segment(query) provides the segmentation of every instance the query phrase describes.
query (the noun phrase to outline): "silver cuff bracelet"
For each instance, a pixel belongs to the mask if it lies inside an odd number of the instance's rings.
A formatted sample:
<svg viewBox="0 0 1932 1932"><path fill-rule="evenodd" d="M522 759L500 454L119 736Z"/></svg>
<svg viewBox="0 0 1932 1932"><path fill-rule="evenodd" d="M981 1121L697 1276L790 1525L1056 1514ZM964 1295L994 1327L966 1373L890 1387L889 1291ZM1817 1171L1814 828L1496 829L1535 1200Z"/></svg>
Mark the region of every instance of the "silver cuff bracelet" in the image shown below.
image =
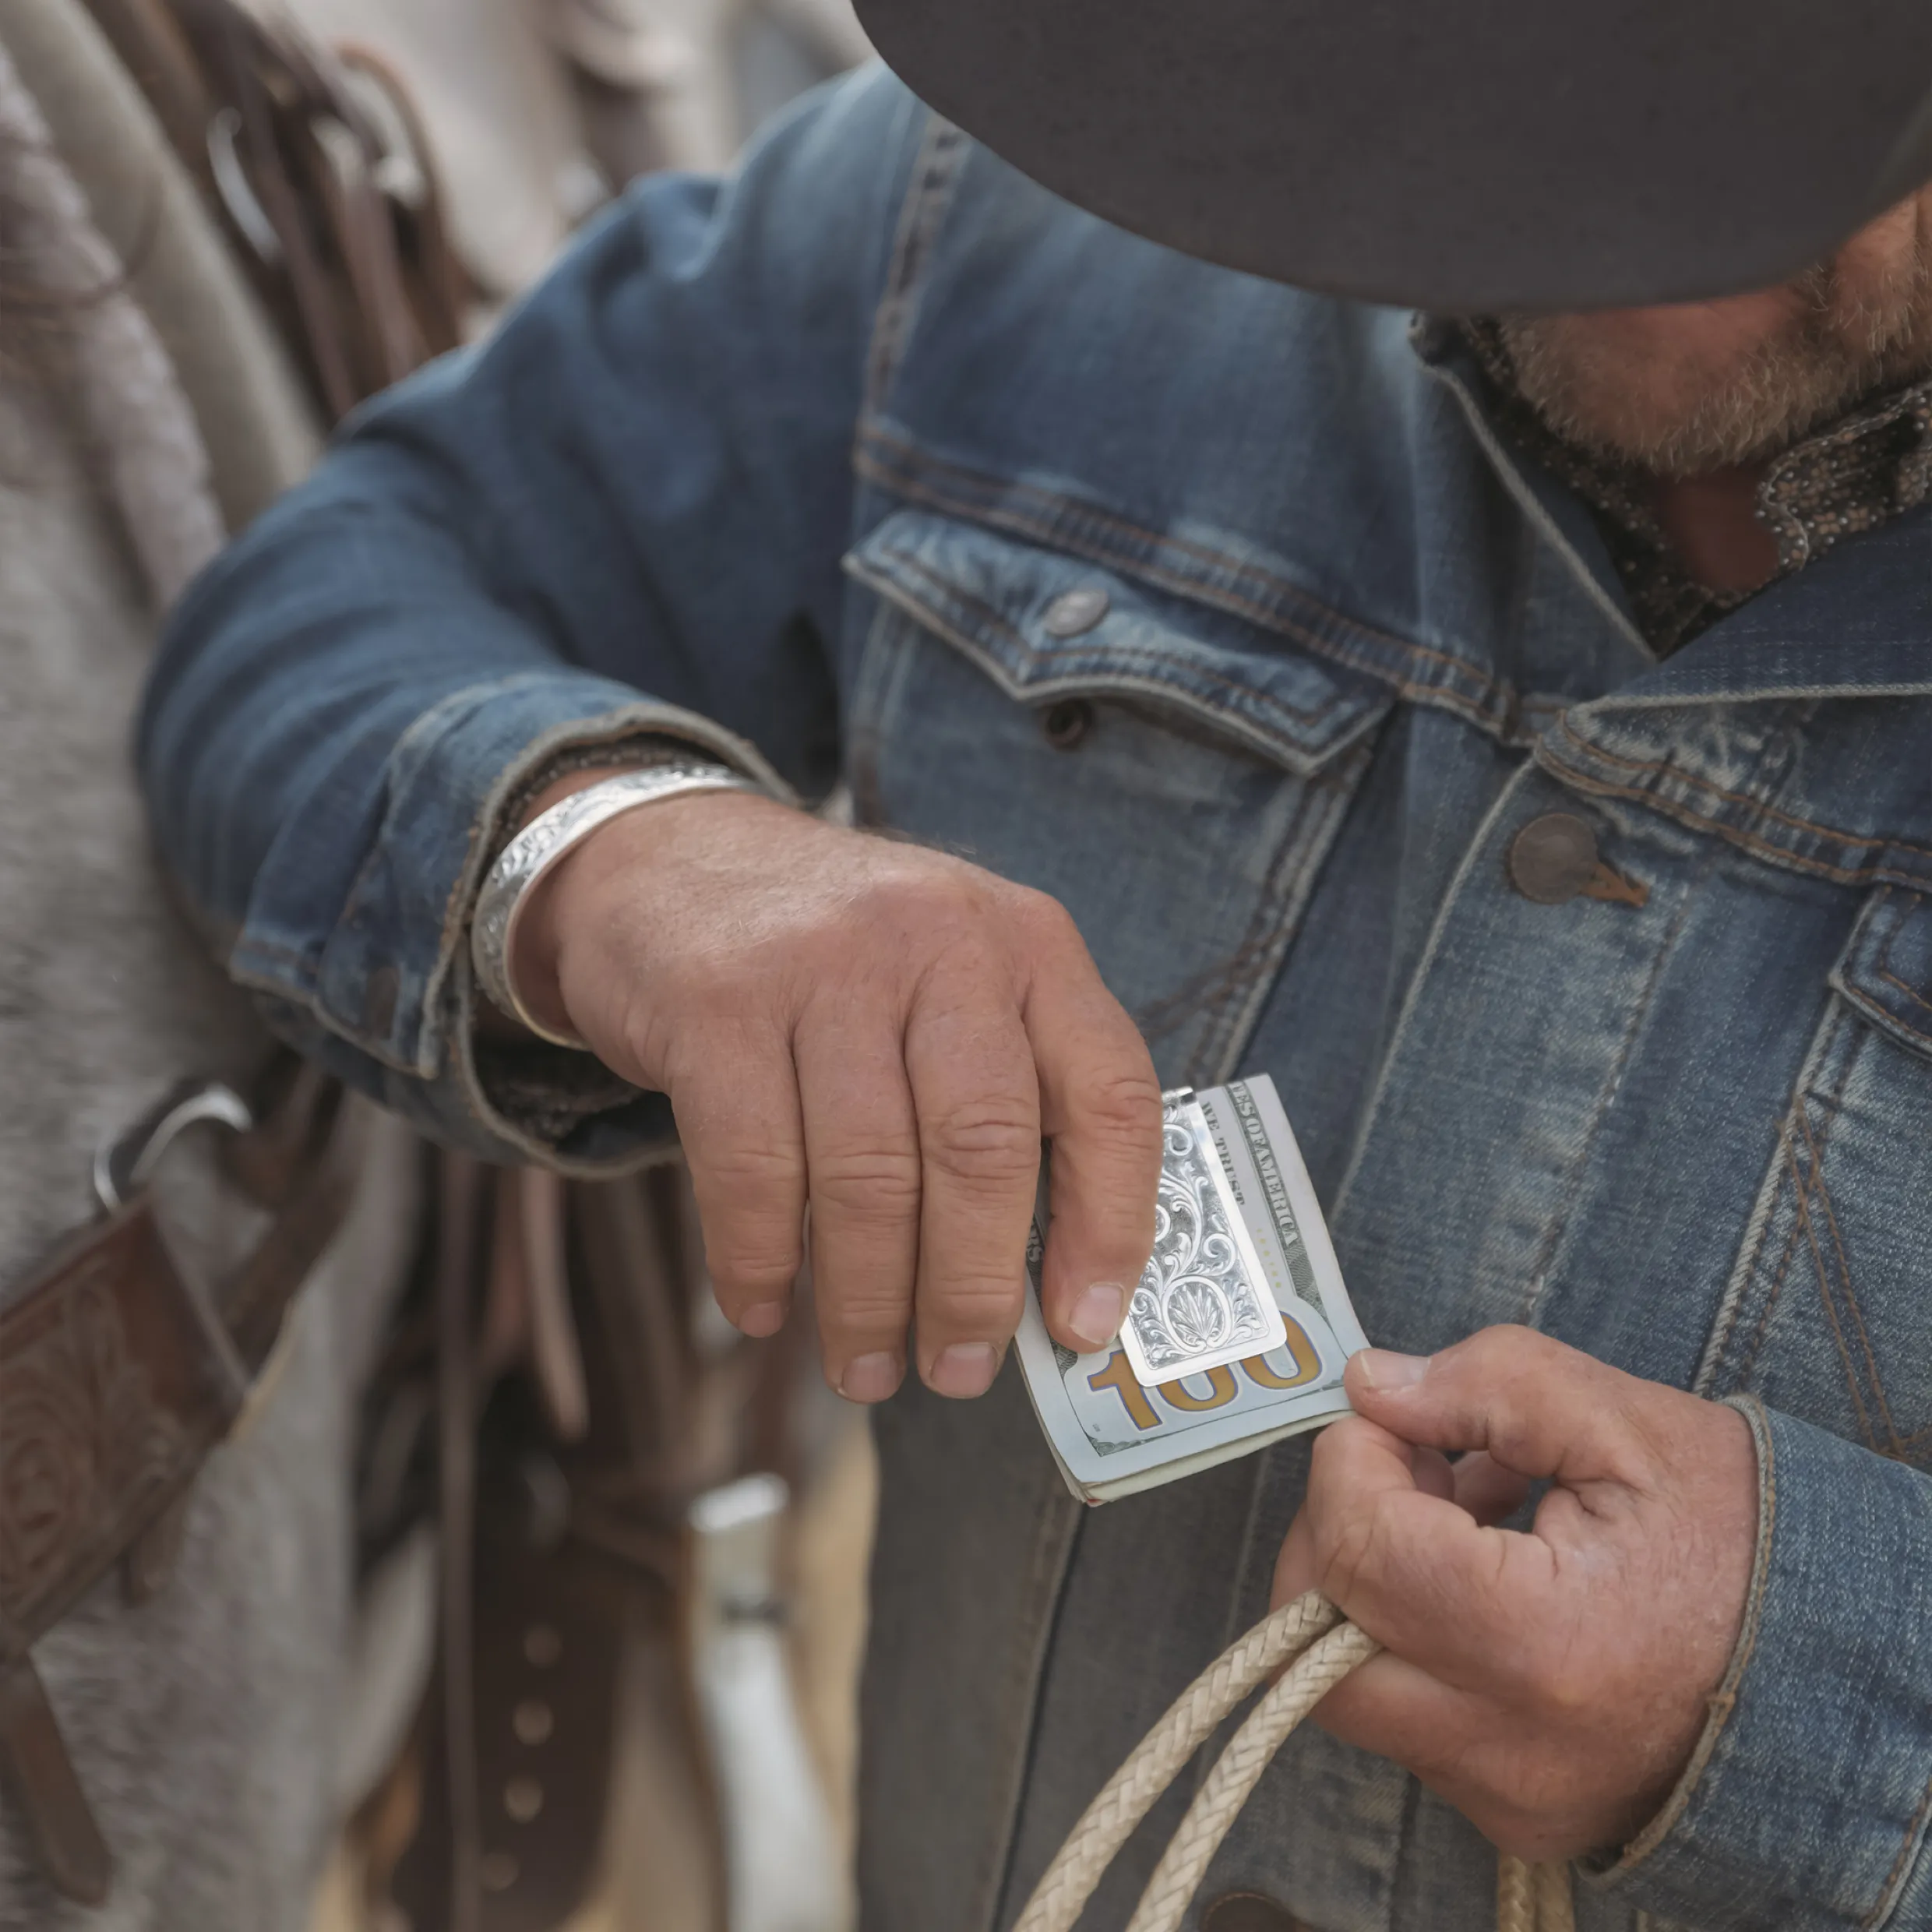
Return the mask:
<svg viewBox="0 0 1932 1932"><path fill-rule="evenodd" d="M505 845L484 880L471 921L471 959L478 985L492 1003L538 1036L555 1045L583 1050L582 1038L553 1031L534 1020L519 995L509 968L518 924L533 889L554 866L593 831L622 814L675 796L698 792L734 791L760 793L762 788L726 766L694 759L615 774L566 798L536 817Z"/></svg>

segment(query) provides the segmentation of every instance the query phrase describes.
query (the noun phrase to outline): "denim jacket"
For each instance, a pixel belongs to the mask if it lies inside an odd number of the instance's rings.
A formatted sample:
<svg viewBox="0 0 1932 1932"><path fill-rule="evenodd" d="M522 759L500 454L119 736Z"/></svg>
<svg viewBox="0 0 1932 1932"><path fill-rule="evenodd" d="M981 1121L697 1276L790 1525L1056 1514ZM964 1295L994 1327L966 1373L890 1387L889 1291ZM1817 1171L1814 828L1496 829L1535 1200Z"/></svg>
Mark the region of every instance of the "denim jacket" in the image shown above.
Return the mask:
<svg viewBox="0 0 1932 1932"><path fill-rule="evenodd" d="M1740 1403L1757 1438L1761 1527L1743 1634L1694 1758L1662 1814L1579 1881L1586 1928L1932 1927L1932 517L1916 513L1842 545L1659 664L1641 642L1589 516L1499 440L1451 331L1201 266L1073 212L973 146L876 72L808 101L727 182L652 181L594 231L494 339L386 399L190 595L160 664L140 747L164 850L235 975L291 1036L446 1137L591 1170L629 1158L661 1120L561 1053L487 1077L472 1045L464 922L506 799L562 751L649 733L681 734L809 798L848 782L861 820L943 844L1063 899L1172 1083L1265 1069L1287 1098L1371 1338L1427 1351L1495 1321L1525 1320L1640 1375ZM1270 1564L1301 1493L1305 1444L1088 1513L1066 1497L1010 1371L984 1401L955 1405L909 1389L879 1416L883 1490L866 1703L862 1890L875 1932L996 1932L1094 1790L1182 1683L1265 1606ZM1241 1817L1203 1893L1255 1892L1324 1932L1473 1932L1493 1923L1494 1859L1470 1826L1394 1768L1310 1733L1294 1740ZM1584 820L1620 892L1543 904L1512 883L1512 842L1550 812ZM1187 1796L1176 1791L1133 1842L1082 1925L1117 1927Z"/></svg>

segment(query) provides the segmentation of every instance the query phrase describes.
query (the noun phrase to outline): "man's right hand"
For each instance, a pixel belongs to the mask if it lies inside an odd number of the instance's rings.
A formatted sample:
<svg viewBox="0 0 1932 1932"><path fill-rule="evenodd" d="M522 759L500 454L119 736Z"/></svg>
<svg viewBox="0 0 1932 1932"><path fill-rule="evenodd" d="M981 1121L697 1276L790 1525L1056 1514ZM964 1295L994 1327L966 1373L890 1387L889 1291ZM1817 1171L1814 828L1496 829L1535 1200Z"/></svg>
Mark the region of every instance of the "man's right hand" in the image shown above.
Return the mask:
<svg viewBox="0 0 1932 1932"><path fill-rule="evenodd" d="M1063 1343L1084 1352L1112 1340L1150 1252L1162 1141L1159 1083L1137 1029L1105 987L1070 918L1057 902L948 855L847 830L745 794L699 794L655 804L610 821L558 864L520 919L513 970L521 996L545 1023L566 1022L619 1075L670 1097L693 1177L715 1292L725 1313L748 1334L770 1334L784 1321L807 1229L828 1380L854 1401L878 1401L898 1387L915 1334L920 1377L943 1395L976 1396L989 1386L1019 1318L1042 1135L1052 1141L1052 1223L1043 1280L1045 1320Z"/></svg>

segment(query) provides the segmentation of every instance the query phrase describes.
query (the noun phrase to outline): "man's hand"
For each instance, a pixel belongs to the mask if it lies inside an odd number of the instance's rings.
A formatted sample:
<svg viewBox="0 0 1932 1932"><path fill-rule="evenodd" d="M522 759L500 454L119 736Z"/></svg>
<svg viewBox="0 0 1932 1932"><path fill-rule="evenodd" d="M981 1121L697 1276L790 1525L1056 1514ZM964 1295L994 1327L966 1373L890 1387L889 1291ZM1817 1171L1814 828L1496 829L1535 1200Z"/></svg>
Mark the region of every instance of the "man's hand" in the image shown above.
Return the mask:
<svg viewBox="0 0 1932 1932"><path fill-rule="evenodd" d="M1316 1444L1309 1493L1276 1566L1275 1602L1317 1586L1387 1649L1318 1706L1316 1719L1338 1737L1404 1765L1505 1850L1534 1860L1568 1856L1627 1842L1662 1807L1693 1751L1734 1648L1754 1562L1757 1517L1756 1457L1747 1423L1736 1412L1625 1374L1528 1329L1497 1327L1426 1360L1370 1350L1350 1363L1346 1387L1359 1413L1331 1427ZM1528 1534L1497 1528L1540 1478L1552 1479ZM1442 1452L1469 1451L1451 1467Z"/></svg>
<svg viewBox="0 0 1932 1932"><path fill-rule="evenodd" d="M806 1213L828 1380L855 1401L883 1400L900 1384L915 1318L918 1373L940 1394L975 1396L989 1387L1018 1320L1042 1134L1052 1140L1052 1225L1043 1280L1046 1321L1066 1345L1088 1350L1112 1339L1151 1250L1162 1139L1159 1086L1144 1042L1103 984L1070 918L1057 903L947 855L837 827L753 796L713 793L667 801L611 821L559 864L521 919L513 969L522 996L547 1024L562 1017L621 1076L671 1098L703 1222L708 1266L721 1307L745 1333L766 1335L781 1326L802 1259Z"/></svg>

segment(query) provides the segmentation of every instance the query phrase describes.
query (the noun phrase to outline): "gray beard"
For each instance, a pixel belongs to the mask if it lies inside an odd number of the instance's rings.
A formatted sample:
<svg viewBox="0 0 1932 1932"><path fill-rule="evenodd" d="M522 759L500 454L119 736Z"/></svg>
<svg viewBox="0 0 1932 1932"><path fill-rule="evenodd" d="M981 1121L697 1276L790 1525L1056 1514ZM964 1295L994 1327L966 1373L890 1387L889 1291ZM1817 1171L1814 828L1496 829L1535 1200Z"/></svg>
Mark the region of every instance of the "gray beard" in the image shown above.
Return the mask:
<svg viewBox="0 0 1932 1932"><path fill-rule="evenodd" d="M1676 397L1645 389L1641 370L1575 333L1568 317L1500 316L1497 331L1511 358L1518 392L1553 432L1591 454L1678 478L1765 460L1849 413L1860 401L1932 372L1932 261L1920 261L1909 288L1881 315L1846 308L1829 266L1813 270L1797 285L1806 306L1786 327L1708 380L1687 376Z"/></svg>

